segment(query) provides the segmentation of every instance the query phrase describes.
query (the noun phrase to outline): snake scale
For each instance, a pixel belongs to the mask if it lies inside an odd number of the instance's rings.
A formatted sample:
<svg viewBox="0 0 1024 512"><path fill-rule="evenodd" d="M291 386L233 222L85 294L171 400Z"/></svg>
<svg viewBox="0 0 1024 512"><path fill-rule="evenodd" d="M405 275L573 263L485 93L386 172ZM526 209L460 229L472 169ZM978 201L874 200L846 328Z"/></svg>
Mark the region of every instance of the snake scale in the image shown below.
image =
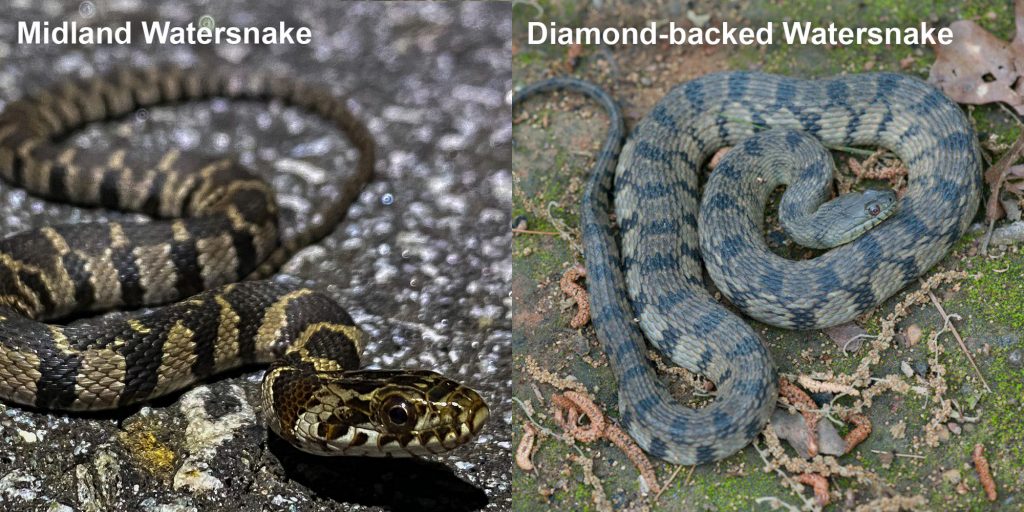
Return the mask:
<svg viewBox="0 0 1024 512"><path fill-rule="evenodd" d="M703 285L702 260L719 290L739 309L761 322L791 329L814 329L846 322L876 306L937 263L966 230L980 203L981 162L973 129L959 107L935 88L918 79L898 74L861 74L817 80L803 80L753 72L728 72L707 75L671 89L637 125L624 146L624 121L616 103L596 85L569 78L553 78L523 88L514 96L514 105L539 92L564 89L579 92L599 102L610 113L610 129L590 177L581 203L581 225L593 324L618 381L618 403L623 425L646 452L677 464L699 464L721 459L743 448L761 431L774 408L777 394L776 374L770 354L752 328L711 296ZM837 146L879 146L892 150L909 168L909 182L894 214L853 241L809 260L791 261L769 251L763 236L765 202L780 173L770 170L783 164L803 169L807 141ZM717 388L716 400L701 409L686 408L673 399L648 360L647 341L677 364L712 379ZM713 173L701 197L701 167L717 149L731 145L738 158ZM762 187L755 189L746 173L765 172ZM760 171L745 168L758 158L772 159Z"/></svg>
<svg viewBox="0 0 1024 512"><path fill-rule="evenodd" d="M400 456L439 453L463 444L479 432L489 413L477 392L429 370L359 370L359 356L368 339L343 309L324 293L265 280L295 252L333 231L372 174L376 148L369 132L328 89L272 74L164 67L148 69L126 69L92 79L68 79L38 94L8 104L0 116L0 174L6 182L53 201L146 213L154 220L140 223L104 222L44 227L16 234L0 241L0 398L32 407L61 410L117 409L170 393L217 373L247 364L270 364L263 381L261 403L267 423L277 434L302 450L316 454ZM99 159L60 142L71 132L89 123L120 118L139 109L215 97L280 101L312 112L337 126L361 152L355 177L324 212L324 220L289 241L278 241L278 207L271 187L232 158L210 157L174 150L150 159L119 149ZM49 322L115 309L154 308L116 316L98 316L63 325Z"/></svg>

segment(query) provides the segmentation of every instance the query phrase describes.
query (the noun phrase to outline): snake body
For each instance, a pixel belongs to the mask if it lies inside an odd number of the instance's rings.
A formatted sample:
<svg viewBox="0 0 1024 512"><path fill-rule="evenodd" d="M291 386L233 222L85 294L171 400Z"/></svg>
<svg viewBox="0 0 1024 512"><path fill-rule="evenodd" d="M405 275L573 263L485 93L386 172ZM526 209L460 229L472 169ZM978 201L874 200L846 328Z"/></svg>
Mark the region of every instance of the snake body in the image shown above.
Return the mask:
<svg viewBox="0 0 1024 512"><path fill-rule="evenodd" d="M205 69L131 69L88 80L67 80L43 92L8 104L0 116L0 174L6 182L53 201L146 213L155 220L141 223L107 222L45 227L16 234L0 241L0 399L45 409L94 410L121 408L173 392L220 372L243 365L271 363L262 383L262 406L267 423L277 434L304 451L322 454L402 456L435 453L463 444L480 430L489 412L476 392L433 372L421 370L359 370L359 355L368 339L342 308L324 293L264 280L296 251L333 231L372 173L375 151L371 134L328 89L301 83L288 77ZM100 159L59 143L64 136L87 123L119 118L145 107L209 98L276 99L308 110L334 123L361 152L355 179L346 184L320 223L288 241L278 241L277 202L270 186L231 158L210 158L174 150L150 159L120 149ZM151 310L112 317L95 317L64 325L47 322L107 310L155 307Z"/></svg>
<svg viewBox="0 0 1024 512"><path fill-rule="evenodd" d="M623 425L647 453L678 464L699 464L721 459L744 447L763 429L777 397L775 370L769 352L750 326L711 297L702 281L702 259L720 291L740 310L762 322L790 329L812 329L842 323L866 312L908 284L940 260L966 230L979 205L980 158L973 130L960 108L933 87L917 79L897 74L863 74L808 81L746 71L710 74L673 88L639 123L619 154L623 133L622 117L615 102L594 84L559 77L528 86L515 95L514 104L540 91L574 90L597 100L611 115L611 127L591 175L581 204L581 224L593 323L618 381L619 408ZM898 155L909 168L909 183L894 215L852 242L805 261L788 261L767 250L762 231L766 192L741 184L744 167L732 165L719 180L727 184L701 199L700 169L717 149L730 144L746 158L798 154L780 130L797 130L829 146L884 146ZM647 341L677 364L712 379L718 389L715 401L697 410L676 403L649 363ZM777 132L770 136L750 137L758 132ZM618 225L618 239L611 218L613 211Z"/></svg>

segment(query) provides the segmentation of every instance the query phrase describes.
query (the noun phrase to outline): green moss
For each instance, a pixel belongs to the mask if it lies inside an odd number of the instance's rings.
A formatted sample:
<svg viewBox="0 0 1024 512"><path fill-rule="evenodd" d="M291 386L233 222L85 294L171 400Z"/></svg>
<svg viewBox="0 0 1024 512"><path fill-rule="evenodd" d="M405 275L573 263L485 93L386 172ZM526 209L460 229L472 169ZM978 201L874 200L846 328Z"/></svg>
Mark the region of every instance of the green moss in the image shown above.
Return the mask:
<svg viewBox="0 0 1024 512"><path fill-rule="evenodd" d="M688 472L688 468L683 468L672 487L664 492L660 501L669 510L702 510L712 506L719 511L738 511L757 510L756 498L767 496L776 496L791 502L796 500L789 490L782 487L775 474L761 471L762 462L753 450L746 450L713 467L700 467L695 469L688 484L684 475ZM722 467L736 467L737 459L742 460L744 469L742 474L724 476Z"/></svg>
<svg viewBox="0 0 1024 512"><path fill-rule="evenodd" d="M973 326L977 321L986 324L995 324L1017 331L1024 329L1024 310L1021 306L1024 302L1024 282L1020 278L1024 270L1024 259L1018 257L998 259L975 258L969 272L978 274L980 278L966 281L965 292L966 301L975 312L969 320Z"/></svg>
<svg viewBox="0 0 1024 512"><path fill-rule="evenodd" d="M992 104L971 107L971 117L981 140L987 140L990 135L995 135L999 142L1006 142L1007 146L1015 140L1020 132L1019 124L1007 111L997 105Z"/></svg>
<svg viewBox="0 0 1024 512"><path fill-rule="evenodd" d="M1019 368L1013 368L1006 359L1010 349L1000 350L987 369L987 375L994 392L985 395L979 405L982 411L979 438L984 439L988 447L1003 452L1000 458L1012 463L1018 468L1024 467L1024 423L1020 419L1024 411L1022 404L1024 397L1024 384L1020 376L1021 372ZM1003 474L1008 476L1019 471L1004 471Z"/></svg>

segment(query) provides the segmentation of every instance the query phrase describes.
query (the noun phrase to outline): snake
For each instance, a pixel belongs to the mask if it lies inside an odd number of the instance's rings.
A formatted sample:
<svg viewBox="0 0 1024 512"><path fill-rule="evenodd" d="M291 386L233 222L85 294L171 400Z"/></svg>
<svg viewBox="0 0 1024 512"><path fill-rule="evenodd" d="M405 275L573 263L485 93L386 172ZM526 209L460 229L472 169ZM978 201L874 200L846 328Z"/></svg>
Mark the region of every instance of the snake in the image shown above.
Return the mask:
<svg viewBox="0 0 1024 512"><path fill-rule="evenodd" d="M592 83L561 76L525 86L513 96L513 106L538 93L562 90L580 93L598 102L608 113L611 122L580 201L580 221L592 323L618 383L618 406L622 425L646 453L676 464L702 464L726 458L751 442L764 428L777 402L777 373L769 350L746 321L712 296L705 285L702 267L732 307L760 322L788 329L817 329L847 322L870 310L912 282L943 258L967 229L978 210L981 182L981 159L974 130L960 107L930 84L914 77L892 73L857 74L818 79L801 79L749 71L731 71L705 75L670 89L636 125L626 142L622 112L607 92ZM785 184L809 200L780 204L781 216L803 218L827 197L808 176L832 160L823 147L881 147L894 152L908 168L908 185L899 200L884 191L856 198L836 212L858 213L853 221L828 228L843 232L823 244L840 244L809 260L789 260L773 253L764 239L765 204L773 188ZM704 407L690 408L674 398L650 361L649 344L678 365L709 378L715 385L715 398ZM712 155L724 146L732 147L702 187L702 168ZM806 241L820 239L820 233L803 231ZM835 222L835 212L826 214L823 222Z"/></svg>
<svg viewBox="0 0 1024 512"><path fill-rule="evenodd" d="M150 218L135 222L93 222L47 226L20 232L0 240L0 399L40 410L89 411L120 409L178 391L216 374L247 365L267 365L261 385L260 410L271 430L298 449L312 454L397 457L436 454L464 445L480 431L488 416L488 407L475 390L433 371L420 369L361 369L359 357L369 340L347 312L326 293L269 279L295 252L333 232L374 171L375 144L371 133L328 87L299 81L289 75L207 66L184 68L167 65L138 69L126 68L88 78L69 77L35 94L7 103L0 116L0 174L5 182L46 200L146 214ZM120 147L96 156L65 143L70 134L90 123L121 119L144 108L215 98L282 102L319 116L345 134L360 152L354 179L345 184L323 212L323 218L289 240L279 240L278 206L272 186L230 156L211 156L173 149L157 155L138 155Z"/></svg>

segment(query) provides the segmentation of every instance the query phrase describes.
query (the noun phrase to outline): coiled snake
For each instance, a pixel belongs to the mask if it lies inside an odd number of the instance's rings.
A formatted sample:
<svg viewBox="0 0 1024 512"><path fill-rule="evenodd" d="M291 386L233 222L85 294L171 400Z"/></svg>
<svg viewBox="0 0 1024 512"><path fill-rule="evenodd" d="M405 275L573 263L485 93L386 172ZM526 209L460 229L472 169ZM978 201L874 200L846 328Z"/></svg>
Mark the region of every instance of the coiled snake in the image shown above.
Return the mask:
<svg viewBox="0 0 1024 512"><path fill-rule="evenodd" d="M514 96L514 105L539 92L565 89L580 92L598 101L609 113L612 123L582 199L581 222L593 324L617 378L621 422L645 451L677 464L697 464L722 459L748 444L763 429L778 396L771 355L752 329L709 295L702 280L702 259L719 290L738 308L761 322L792 329L811 329L843 323L876 306L938 262L966 230L979 205L980 159L973 130L960 108L935 88L915 78L894 74L863 74L820 80L802 80L750 72L710 74L674 88L641 120L623 147L623 119L615 102L600 88L579 80L556 78L529 85ZM909 183L894 215L858 238L811 260L790 261L769 251L763 237L764 209L769 192L781 182L779 166L795 166L798 175L812 166L804 162L809 137L828 145L885 147L896 153L909 168ZM676 364L709 377L717 386L717 399L702 409L689 409L674 401L648 361L646 339ZM701 199L700 169L713 152L728 144L739 156L713 173ZM613 190L618 234L611 224ZM760 157L769 161L747 170ZM868 197L869 216L877 209Z"/></svg>
<svg viewBox="0 0 1024 512"><path fill-rule="evenodd" d="M9 103L0 116L0 175L9 183L48 200L142 212L158 220L142 223L92 223L47 227L16 234L0 241L0 398L41 409L94 410L118 408L170 393L211 375L243 365L270 363L262 384L262 409L271 429L303 451L320 454L397 456L436 453L462 445L480 430L489 413L478 393L435 372L423 370L359 370L359 355L368 339L344 310L324 293L255 279L267 277L299 249L332 232L371 175L376 153L370 132L326 89L299 83L287 77L203 69L124 70L90 80L68 80L37 95ZM355 180L345 186L320 223L290 241L278 242L276 201L271 187L231 158L206 158L173 150L149 162L118 149L99 163L57 142L69 132L91 122L118 118L144 107L207 98L278 99L320 115L348 135L361 154ZM90 312L164 306L118 318L98 317L67 325L44 323Z"/></svg>

